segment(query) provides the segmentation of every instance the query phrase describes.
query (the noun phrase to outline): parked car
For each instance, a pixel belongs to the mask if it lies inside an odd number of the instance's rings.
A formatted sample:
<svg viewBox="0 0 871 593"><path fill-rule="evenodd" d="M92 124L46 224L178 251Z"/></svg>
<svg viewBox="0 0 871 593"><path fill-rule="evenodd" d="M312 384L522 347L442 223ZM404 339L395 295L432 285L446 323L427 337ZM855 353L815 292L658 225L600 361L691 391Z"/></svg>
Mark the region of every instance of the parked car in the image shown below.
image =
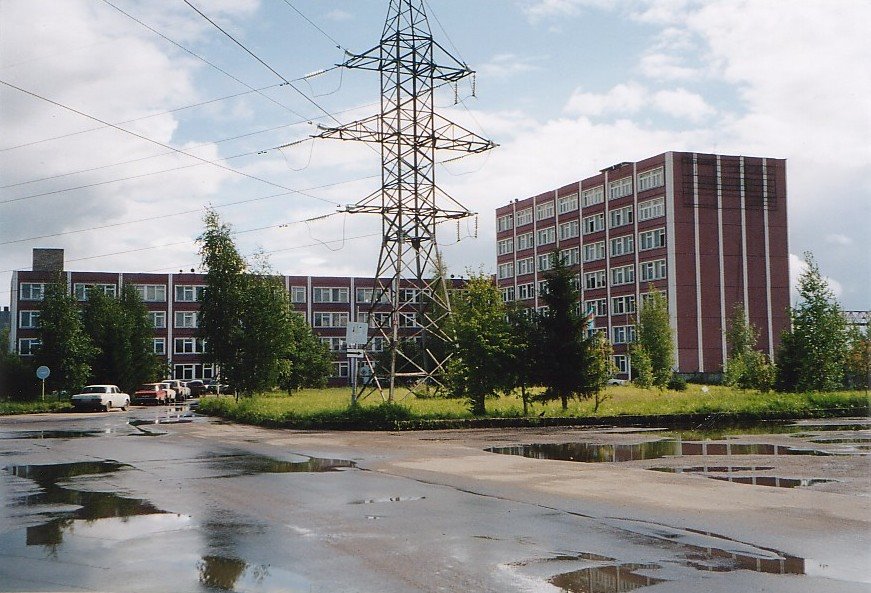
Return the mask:
<svg viewBox="0 0 871 593"><path fill-rule="evenodd" d="M162 383L149 383L141 385L135 392L133 398L133 403L142 405L152 403L156 405L167 403L169 401L174 400L175 394Z"/></svg>
<svg viewBox="0 0 871 593"><path fill-rule="evenodd" d="M80 393L71 396L71 402L75 409L101 409L108 412L111 408L120 408L123 412L130 405L131 399L129 395L123 392L116 385L91 385L84 387Z"/></svg>
<svg viewBox="0 0 871 593"><path fill-rule="evenodd" d="M186 386L190 389L190 393L191 397L198 397L207 391L207 387L205 383L201 380L191 380L186 383Z"/></svg>
<svg viewBox="0 0 871 593"><path fill-rule="evenodd" d="M180 380L167 379L163 383L167 384L175 393L175 401L185 401L190 395L190 389L186 387L184 383Z"/></svg>
<svg viewBox="0 0 871 593"><path fill-rule="evenodd" d="M177 400L178 396L177 392L169 381L163 381L161 384L162 388L168 392L167 399L167 403L174 402Z"/></svg>

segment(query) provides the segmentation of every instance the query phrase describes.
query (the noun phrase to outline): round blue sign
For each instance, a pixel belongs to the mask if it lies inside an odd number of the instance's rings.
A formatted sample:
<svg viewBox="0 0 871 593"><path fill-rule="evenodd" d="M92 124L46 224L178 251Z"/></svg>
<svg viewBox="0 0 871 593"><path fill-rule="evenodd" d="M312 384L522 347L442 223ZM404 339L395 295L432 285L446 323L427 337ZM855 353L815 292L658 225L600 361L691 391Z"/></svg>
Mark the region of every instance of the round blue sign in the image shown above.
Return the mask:
<svg viewBox="0 0 871 593"><path fill-rule="evenodd" d="M46 366L41 366L37 368L36 373L37 378L41 380L45 380L50 374L50 369Z"/></svg>

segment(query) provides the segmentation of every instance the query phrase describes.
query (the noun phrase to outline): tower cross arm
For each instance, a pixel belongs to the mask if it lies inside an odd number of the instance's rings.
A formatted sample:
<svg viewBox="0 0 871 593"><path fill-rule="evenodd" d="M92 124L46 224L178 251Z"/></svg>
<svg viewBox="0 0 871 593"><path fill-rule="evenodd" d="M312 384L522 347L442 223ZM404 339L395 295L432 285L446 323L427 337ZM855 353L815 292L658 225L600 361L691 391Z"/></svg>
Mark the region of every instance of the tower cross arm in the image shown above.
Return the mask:
<svg viewBox="0 0 871 593"><path fill-rule="evenodd" d="M478 153L493 149L498 145L492 141L484 138L460 125L453 122L438 114L434 114L434 126L433 133L436 149L460 151Z"/></svg>
<svg viewBox="0 0 871 593"><path fill-rule="evenodd" d="M318 126L320 133L313 135L313 138L331 138L343 140L354 140L368 142L382 142L383 135L379 129L380 113L375 115L340 126L334 127Z"/></svg>
<svg viewBox="0 0 871 593"><path fill-rule="evenodd" d="M391 71L396 70L398 66L410 68L410 64L403 64L402 61L397 62L396 56L385 52L383 46L379 45L360 54L348 54L348 58L338 66L350 69L360 69L374 71ZM432 46L442 51L438 53L444 53L447 58L445 65L433 62L427 63L432 79L448 82L456 82L468 76L473 75L474 71L465 64L456 59L436 42L431 40Z"/></svg>

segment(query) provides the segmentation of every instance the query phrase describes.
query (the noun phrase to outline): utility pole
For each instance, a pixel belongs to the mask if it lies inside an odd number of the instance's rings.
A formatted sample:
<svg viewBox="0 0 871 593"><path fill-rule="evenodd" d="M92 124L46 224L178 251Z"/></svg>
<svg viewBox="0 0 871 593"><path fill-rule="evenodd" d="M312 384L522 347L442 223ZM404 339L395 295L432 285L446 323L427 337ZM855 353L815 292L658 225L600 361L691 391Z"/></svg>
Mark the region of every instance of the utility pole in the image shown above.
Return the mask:
<svg viewBox="0 0 871 593"><path fill-rule="evenodd" d="M382 241L371 305L368 318L374 334L368 339L381 338L389 354L388 401L393 401L397 377L415 384L439 383L437 377L447 361L447 356L433 351L427 345L428 338L451 341L444 331L444 322L450 311L446 280L441 272L432 270L435 262L439 261L436 228L441 222L466 218L474 214L437 187L435 179L436 150L478 153L494 148L495 144L435 113L433 102L434 90L443 83L453 84L475 73L433 40L423 0L391 0L380 44L362 54L350 56L341 66L381 72L381 113L338 127L322 127L315 137L359 141L380 144L382 160L381 189L348 208L346 212L379 214L382 222ZM390 316L374 314L385 310L384 304L389 305ZM417 343L414 348L402 348L413 341Z"/></svg>

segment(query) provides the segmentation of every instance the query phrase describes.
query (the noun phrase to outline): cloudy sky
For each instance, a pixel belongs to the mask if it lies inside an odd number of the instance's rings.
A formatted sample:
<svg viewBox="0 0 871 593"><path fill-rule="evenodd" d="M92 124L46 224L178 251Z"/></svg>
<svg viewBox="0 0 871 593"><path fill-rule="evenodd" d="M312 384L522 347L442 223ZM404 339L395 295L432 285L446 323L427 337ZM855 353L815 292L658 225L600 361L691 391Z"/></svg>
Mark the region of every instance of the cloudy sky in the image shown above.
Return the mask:
<svg viewBox="0 0 871 593"><path fill-rule="evenodd" d="M379 154L363 144L307 140L319 125L352 120L376 112L379 88L377 74L329 68L343 60L344 51L362 52L378 44L389 2L381 0L0 0L0 304L8 302L11 270L30 268L32 247L64 247L68 270L175 271L200 267L195 244L205 205L212 205L237 232L236 241L243 254L265 251L276 271L288 274L371 275L377 262L379 221L364 215L335 214L342 205L356 202L378 188ZM433 32L438 40L478 72L473 96L470 82L441 90L435 103L443 113L501 145L493 152L440 166L438 184L480 217L441 230L440 242L452 272L495 269L494 208L586 177L609 165L675 150L787 158L792 273L799 271L802 253L812 251L845 309L871 308L868 226L871 201L871 39L867 33L871 6L866 0L426 0Z"/></svg>

